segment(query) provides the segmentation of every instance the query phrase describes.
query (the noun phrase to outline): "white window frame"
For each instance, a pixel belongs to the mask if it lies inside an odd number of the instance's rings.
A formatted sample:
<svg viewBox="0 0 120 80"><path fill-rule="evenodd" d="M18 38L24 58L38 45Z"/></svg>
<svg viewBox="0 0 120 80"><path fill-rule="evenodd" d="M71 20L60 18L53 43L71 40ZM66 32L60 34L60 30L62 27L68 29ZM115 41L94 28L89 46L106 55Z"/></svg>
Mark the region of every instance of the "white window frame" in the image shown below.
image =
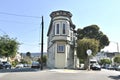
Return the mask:
<svg viewBox="0 0 120 80"><path fill-rule="evenodd" d="M59 35L60 34L60 23L55 23L55 35ZM59 25L59 28L58 28L58 25ZM58 33L57 31L59 31ZM59 29L59 30L58 30Z"/></svg>
<svg viewBox="0 0 120 80"><path fill-rule="evenodd" d="M65 45L59 44L57 46L57 52L60 53L64 53L65 51Z"/></svg>

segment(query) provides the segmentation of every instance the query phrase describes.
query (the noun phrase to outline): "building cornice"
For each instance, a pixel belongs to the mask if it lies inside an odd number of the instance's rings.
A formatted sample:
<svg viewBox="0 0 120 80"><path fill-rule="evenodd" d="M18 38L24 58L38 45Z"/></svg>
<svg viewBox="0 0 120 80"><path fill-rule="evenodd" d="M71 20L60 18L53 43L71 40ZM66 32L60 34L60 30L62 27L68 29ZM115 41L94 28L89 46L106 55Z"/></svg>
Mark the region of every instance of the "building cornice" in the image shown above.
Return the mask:
<svg viewBox="0 0 120 80"><path fill-rule="evenodd" d="M55 11L50 14L50 17L53 18L59 16L64 16L70 18L72 17L72 15L69 11L59 10L57 11Z"/></svg>
<svg viewBox="0 0 120 80"><path fill-rule="evenodd" d="M58 20L66 20L70 22L70 27L73 29L75 29L75 25L73 24L71 19L72 15L69 11L59 10L57 11L55 11L50 14L51 19L48 31L47 36L49 36L50 31L52 27L53 21ZM61 19L60 17L61 15ZM57 17L58 17L58 18L57 19Z"/></svg>

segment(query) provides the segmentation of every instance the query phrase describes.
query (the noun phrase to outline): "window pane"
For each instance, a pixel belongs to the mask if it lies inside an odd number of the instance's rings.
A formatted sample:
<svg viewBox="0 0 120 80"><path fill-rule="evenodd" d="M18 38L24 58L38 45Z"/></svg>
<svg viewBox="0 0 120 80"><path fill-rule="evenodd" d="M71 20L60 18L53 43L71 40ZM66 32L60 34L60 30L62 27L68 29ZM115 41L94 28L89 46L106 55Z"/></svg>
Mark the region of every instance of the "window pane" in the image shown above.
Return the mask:
<svg viewBox="0 0 120 80"><path fill-rule="evenodd" d="M64 32L66 31L65 24L63 24L63 34L67 34Z"/></svg>
<svg viewBox="0 0 120 80"><path fill-rule="evenodd" d="M58 45L57 50L57 52L64 52L64 47L65 49L64 45Z"/></svg>
<svg viewBox="0 0 120 80"><path fill-rule="evenodd" d="M56 29L56 34L59 34L59 24L57 24Z"/></svg>

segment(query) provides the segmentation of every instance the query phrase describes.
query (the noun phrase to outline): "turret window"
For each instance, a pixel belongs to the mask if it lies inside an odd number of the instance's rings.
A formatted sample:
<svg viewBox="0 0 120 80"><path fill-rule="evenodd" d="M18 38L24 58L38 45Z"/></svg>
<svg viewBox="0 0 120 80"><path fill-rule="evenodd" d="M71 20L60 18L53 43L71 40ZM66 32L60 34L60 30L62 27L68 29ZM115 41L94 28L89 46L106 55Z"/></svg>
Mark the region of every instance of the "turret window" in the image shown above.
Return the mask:
<svg viewBox="0 0 120 80"><path fill-rule="evenodd" d="M67 25L63 24L63 34L66 34L66 26Z"/></svg>
<svg viewBox="0 0 120 80"><path fill-rule="evenodd" d="M64 22L56 22L55 25L55 35L65 35L66 33L66 25L68 25Z"/></svg>
<svg viewBox="0 0 120 80"><path fill-rule="evenodd" d="M56 34L59 34L59 30L60 28L59 24L56 24Z"/></svg>

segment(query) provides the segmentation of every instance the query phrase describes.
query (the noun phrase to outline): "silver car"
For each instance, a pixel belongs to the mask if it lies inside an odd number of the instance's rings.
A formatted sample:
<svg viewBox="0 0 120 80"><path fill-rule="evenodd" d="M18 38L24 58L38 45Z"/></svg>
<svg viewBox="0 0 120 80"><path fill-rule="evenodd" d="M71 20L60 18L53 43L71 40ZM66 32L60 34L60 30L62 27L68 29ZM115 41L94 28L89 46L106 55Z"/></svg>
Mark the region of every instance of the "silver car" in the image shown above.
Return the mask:
<svg viewBox="0 0 120 80"><path fill-rule="evenodd" d="M40 68L40 66L41 66L39 62L35 61L33 61L31 67L32 68Z"/></svg>
<svg viewBox="0 0 120 80"><path fill-rule="evenodd" d="M116 67L115 68L116 71L120 71L120 65Z"/></svg>

